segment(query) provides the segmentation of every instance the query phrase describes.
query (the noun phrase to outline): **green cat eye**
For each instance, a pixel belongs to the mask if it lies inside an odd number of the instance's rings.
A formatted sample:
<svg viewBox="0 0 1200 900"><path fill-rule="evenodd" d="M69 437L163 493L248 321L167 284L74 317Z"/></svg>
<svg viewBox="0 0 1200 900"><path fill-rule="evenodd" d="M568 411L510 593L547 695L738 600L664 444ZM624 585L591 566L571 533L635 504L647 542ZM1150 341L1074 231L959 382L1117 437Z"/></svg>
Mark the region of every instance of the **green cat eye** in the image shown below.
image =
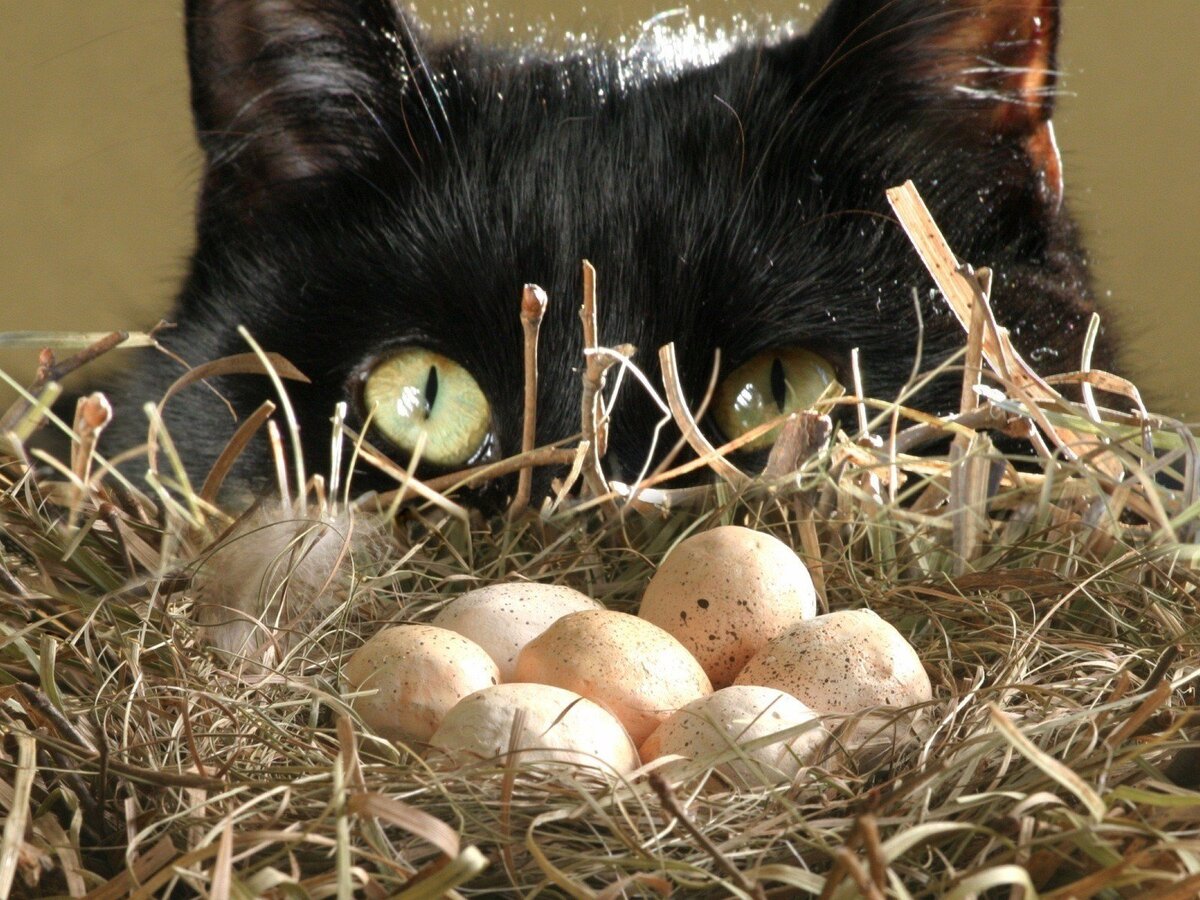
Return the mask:
<svg viewBox="0 0 1200 900"><path fill-rule="evenodd" d="M737 438L751 429L786 414L807 409L837 380L834 369L824 358L807 350L785 347L761 353L736 369L723 380L714 396L713 413L717 425L728 439ZM755 450L770 447L778 437L779 429L775 428L744 445L743 449Z"/></svg>
<svg viewBox="0 0 1200 900"><path fill-rule="evenodd" d="M375 428L402 451L413 452L422 433L427 436L421 460L436 466L451 467L469 464L484 445L491 428L490 406L478 384L463 366L445 356L424 348L408 347L384 358L367 373L363 390L363 401L368 413L374 410L372 422Z"/></svg>

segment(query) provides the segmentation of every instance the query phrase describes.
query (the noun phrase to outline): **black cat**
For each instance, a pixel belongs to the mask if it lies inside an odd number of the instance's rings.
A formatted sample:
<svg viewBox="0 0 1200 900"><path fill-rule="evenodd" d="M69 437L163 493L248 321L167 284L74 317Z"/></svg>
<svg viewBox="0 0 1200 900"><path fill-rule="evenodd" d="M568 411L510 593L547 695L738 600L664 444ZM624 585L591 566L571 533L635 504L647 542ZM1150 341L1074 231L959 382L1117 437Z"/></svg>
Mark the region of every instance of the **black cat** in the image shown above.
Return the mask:
<svg viewBox="0 0 1200 900"><path fill-rule="evenodd" d="M404 462L420 430L427 433L422 471L446 470L519 450L522 421L522 334L517 312L523 283L538 283L551 297L541 339L538 441L543 444L579 431L581 259L599 270L601 344L636 344L636 362L654 377L659 345L675 342L685 388L698 400L719 347L725 383L704 425L716 442L798 402L833 376L844 381L851 348L860 348L867 393L894 397L909 376L918 342L917 287L921 303L925 360L930 366L962 347L963 339L885 203L884 189L913 178L961 257L995 269L994 306L1022 349L1048 370L1075 368L1093 304L1086 259L1062 202L1061 171L1051 123L1059 13L1057 0L833 0L808 35L740 46L714 64L690 66L601 50L549 59L461 42L435 45L392 0L186 0L192 104L205 159L195 253L164 344L192 364L247 350L235 327L244 323L265 348L285 355L313 380L291 388L307 456L318 466L327 459L333 404L348 401L354 426L373 412L372 440ZM167 424L195 478L206 471L237 423L216 393L193 385L167 407ZM606 465L627 476L643 467L658 411L639 389L626 386L616 410ZM139 404L157 398L182 369L157 353L134 370L117 396L126 442L142 429ZM214 382L240 417L272 394L266 378L239 375ZM265 441L243 455L235 475L248 487L271 481ZM937 412L956 408L959 384L948 378L913 401ZM1102 335L1095 362L1110 362L1110 340Z"/></svg>

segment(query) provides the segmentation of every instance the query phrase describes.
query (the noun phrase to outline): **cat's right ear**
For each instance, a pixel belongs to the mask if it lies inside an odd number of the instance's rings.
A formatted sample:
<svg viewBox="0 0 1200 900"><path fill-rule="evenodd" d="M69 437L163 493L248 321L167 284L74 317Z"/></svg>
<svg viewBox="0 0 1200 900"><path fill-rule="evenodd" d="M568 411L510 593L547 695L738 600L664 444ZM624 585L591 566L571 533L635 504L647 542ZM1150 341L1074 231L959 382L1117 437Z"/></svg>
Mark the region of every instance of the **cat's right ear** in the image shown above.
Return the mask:
<svg viewBox="0 0 1200 900"><path fill-rule="evenodd" d="M1017 147L1039 182L1039 191L1048 206L1057 210L1062 198L1062 169L1051 123L1059 76L1056 66L1061 0L831 0L802 46L815 71L809 73L813 87L844 108L868 110L879 124L893 119L897 110L951 127L962 127L958 137Z"/></svg>
<svg viewBox="0 0 1200 900"><path fill-rule="evenodd" d="M392 0L186 0L187 46L193 109L199 139L206 155L205 204L252 215L255 208L304 184L362 168L382 154L398 152L388 139L386 119L412 89L420 92L420 50L411 26Z"/></svg>

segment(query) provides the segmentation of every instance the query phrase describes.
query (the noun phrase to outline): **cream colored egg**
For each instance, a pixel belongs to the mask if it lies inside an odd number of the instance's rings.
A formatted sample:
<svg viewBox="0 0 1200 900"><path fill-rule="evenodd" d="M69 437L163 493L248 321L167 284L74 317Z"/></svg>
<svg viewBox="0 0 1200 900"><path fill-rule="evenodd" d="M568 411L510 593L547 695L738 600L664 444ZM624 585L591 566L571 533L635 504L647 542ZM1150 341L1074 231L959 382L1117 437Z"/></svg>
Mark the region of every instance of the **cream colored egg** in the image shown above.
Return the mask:
<svg viewBox="0 0 1200 900"><path fill-rule="evenodd" d="M816 593L808 570L791 548L771 535L738 526L723 526L693 535L680 543L661 564L645 590L638 615L670 632L698 659L716 688L729 685L753 655L794 624L816 614Z"/></svg>
<svg viewBox="0 0 1200 900"><path fill-rule="evenodd" d="M585 595L566 586L532 583L507 583L491 585L471 591L455 599L437 614L431 623L454 631L476 642L490 654L499 668L501 681L512 681L517 657L523 647L563 615L589 609L601 609L602 605Z"/></svg>
<svg viewBox="0 0 1200 900"><path fill-rule="evenodd" d="M364 722L379 734L393 740L409 742L427 742L446 713L464 697L499 681L499 671L491 656L481 647L455 632L425 624L406 624L383 629L356 651L343 669L344 677L354 691L375 691L355 698L351 703Z"/></svg>
<svg viewBox="0 0 1200 900"><path fill-rule="evenodd" d="M518 658L515 679L556 685L576 692L603 705L618 717L638 744L679 707L712 691L711 684L697 661L675 638L655 625L632 615L613 611L599 610L573 613L559 619L523 649Z"/></svg>
<svg viewBox="0 0 1200 900"><path fill-rule="evenodd" d="M705 760L736 753L734 757L716 766L716 770L734 785L745 788L793 781L803 768L815 760L828 736L811 709L785 692L756 685L734 685L688 703L660 725L641 747L643 763L665 755L677 755L685 759L664 764L663 770L668 776L686 766L688 760ZM810 728L791 738L759 743L770 736L812 722Z"/></svg>
<svg viewBox="0 0 1200 900"><path fill-rule="evenodd" d="M627 773L638 766L639 761L635 745L623 726L610 712L574 692L549 685L530 683L506 683L483 689L466 697L450 710L431 739L432 745L444 751L460 765L475 759L491 761L516 750L518 762L564 762L601 768L610 773ZM514 736L514 723L519 713L524 715L520 733Z"/></svg>
<svg viewBox="0 0 1200 900"><path fill-rule="evenodd" d="M932 699L931 682L915 650L895 628L870 610L838 611L799 623L762 649L739 674L735 683L770 686L791 694L820 714L850 714L874 707L906 708Z"/></svg>

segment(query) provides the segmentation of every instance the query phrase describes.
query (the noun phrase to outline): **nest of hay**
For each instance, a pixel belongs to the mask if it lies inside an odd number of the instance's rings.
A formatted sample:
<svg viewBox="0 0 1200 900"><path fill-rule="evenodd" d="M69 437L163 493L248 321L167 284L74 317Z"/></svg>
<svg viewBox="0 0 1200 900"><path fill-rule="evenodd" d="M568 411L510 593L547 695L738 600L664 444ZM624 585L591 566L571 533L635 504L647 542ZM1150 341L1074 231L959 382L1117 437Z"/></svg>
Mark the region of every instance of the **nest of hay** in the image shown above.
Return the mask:
<svg viewBox="0 0 1200 900"><path fill-rule="evenodd" d="M6 414L0 469L0 895L528 896L1115 897L1187 898L1200 894L1200 570L1196 441L1186 427L1146 412L1129 383L1086 369L1048 384L1029 370L988 315L987 276L956 265L912 193L897 191L892 202L966 328L964 409L945 420L855 395L827 400L857 410L858 430L832 432L824 409L788 420L764 473L741 473L725 448L708 447L678 392L670 352L663 352L664 402L697 460L625 486L606 481L601 465L604 367L626 359L591 342L579 446L534 449L497 467L423 483L383 459L357 434L348 451L395 471L397 491L352 502L336 480L298 478L246 516L223 512L214 501L236 445L197 490L172 481L172 448L161 434L150 442L165 461L148 496L123 483L94 451L108 413L101 397L81 403L69 464L27 449L26 437L49 416L57 377L117 342L114 337L59 365L48 356L27 398ZM790 543L810 566L824 610L869 607L900 629L920 652L935 688L920 731L867 757L831 756L788 785L746 791L723 783L707 759L670 783L646 770L613 784L585 768L539 767L515 756L449 771L364 729L348 701L340 666L383 623L426 620L457 594L513 578L568 584L618 610L633 610L654 567L686 533L730 522L772 532ZM216 652L202 641L213 570L241 571L212 563L250 533L283 522L291 529L276 550L262 646ZM556 496L534 511L520 491L508 516L487 521L454 501L458 486L546 462L571 464ZM1039 456L1018 466L991 448L990 429L1027 437ZM672 490L669 477L696 465L714 469L712 486ZM913 450L950 434L950 454L917 457ZM1128 413L1098 406L1093 388L1115 393ZM1082 384L1083 402L1067 401L1055 386Z"/></svg>

